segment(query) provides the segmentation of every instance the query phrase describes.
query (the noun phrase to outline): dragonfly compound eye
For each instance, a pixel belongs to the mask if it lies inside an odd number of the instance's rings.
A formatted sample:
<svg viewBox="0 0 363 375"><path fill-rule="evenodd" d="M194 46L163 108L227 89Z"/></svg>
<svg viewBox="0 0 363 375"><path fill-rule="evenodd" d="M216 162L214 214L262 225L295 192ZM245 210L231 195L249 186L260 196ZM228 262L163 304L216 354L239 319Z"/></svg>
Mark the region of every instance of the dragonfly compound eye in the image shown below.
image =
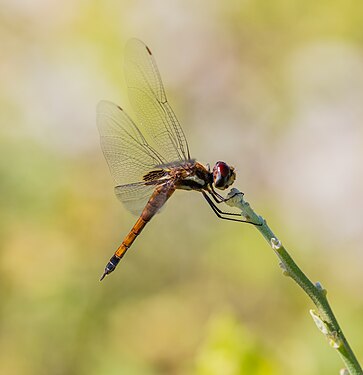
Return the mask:
<svg viewBox="0 0 363 375"><path fill-rule="evenodd" d="M218 161L215 165L213 169L213 179L215 187L219 189L223 190L229 187L233 183L235 179L235 175L234 168L229 166L225 163L221 161Z"/></svg>

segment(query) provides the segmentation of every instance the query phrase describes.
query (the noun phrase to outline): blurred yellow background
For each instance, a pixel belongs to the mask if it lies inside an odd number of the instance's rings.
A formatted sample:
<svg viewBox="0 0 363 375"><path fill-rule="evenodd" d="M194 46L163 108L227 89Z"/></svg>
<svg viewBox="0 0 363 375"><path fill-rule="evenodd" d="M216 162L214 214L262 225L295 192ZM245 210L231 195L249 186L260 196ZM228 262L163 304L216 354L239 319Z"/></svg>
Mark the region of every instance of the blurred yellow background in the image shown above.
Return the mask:
<svg viewBox="0 0 363 375"><path fill-rule="evenodd" d="M0 268L0 373L15 375L169 374L222 375L251 374L336 374L343 364L314 325L308 311L313 304L290 279L283 277L274 254L253 226L219 221L197 193L177 192L160 215L153 219L114 273L103 282L98 282L104 266L135 221L113 195L113 182L100 148L95 113L98 100L107 99L120 104L134 117L128 102L122 62L125 42L135 36L150 46L157 61L170 102L185 130L193 156L204 164L224 160L237 168L236 184L259 214L263 215L308 276L324 285L337 317L358 358L363 359L362 230L363 192L363 31L362 24L363 4L360 0L303 1L241 1L229 2L185 1L108 1L2 0L0 10Z"/></svg>

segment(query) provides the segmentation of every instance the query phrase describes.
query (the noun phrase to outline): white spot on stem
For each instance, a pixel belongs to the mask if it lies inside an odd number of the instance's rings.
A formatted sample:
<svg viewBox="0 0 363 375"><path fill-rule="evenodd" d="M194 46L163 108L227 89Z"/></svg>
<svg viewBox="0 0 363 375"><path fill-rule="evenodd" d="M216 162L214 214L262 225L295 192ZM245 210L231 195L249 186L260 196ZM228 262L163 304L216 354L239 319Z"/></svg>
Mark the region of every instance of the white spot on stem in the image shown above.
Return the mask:
<svg viewBox="0 0 363 375"><path fill-rule="evenodd" d="M271 238L270 242L271 244L271 248L272 246L273 250L278 250L280 249L282 245L281 241L276 238L272 237L274 238Z"/></svg>

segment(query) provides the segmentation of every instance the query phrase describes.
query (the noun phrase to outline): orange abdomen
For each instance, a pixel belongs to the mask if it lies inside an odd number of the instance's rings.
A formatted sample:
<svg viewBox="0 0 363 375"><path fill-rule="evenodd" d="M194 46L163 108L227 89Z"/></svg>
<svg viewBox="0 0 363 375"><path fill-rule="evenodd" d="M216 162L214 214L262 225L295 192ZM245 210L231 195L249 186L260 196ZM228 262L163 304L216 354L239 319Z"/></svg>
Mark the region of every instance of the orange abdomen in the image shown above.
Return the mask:
<svg viewBox="0 0 363 375"><path fill-rule="evenodd" d="M115 269L121 259L122 258L146 225L151 219L165 203L175 190L174 186L170 184L163 185L157 186L142 212L139 218L112 257L106 266L103 276L102 275L101 280Z"/></svg>

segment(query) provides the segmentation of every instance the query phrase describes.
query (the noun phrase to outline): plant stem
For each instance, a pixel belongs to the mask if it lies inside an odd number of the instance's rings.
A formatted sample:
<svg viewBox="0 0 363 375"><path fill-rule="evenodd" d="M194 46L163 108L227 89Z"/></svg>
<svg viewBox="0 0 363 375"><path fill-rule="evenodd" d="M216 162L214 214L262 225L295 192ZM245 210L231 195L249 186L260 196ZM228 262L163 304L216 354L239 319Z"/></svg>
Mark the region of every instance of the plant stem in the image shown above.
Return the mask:
<svg viewBox="0 0 363 375"><path fill-rule="evenodd" d="M313 284L297 265L262 217L257 215L247 202L243 198L243 194L236 189L232 189L226 202L229 205L239 208L246 219L255 223L261 223L262 225L256 227L273 249L281 262L280 265L283 269L285 275L289 276L303 289L313 302L317 308L318 312L311 310L309 311L318 327L327 338L330 345L338 351L346 367L351 375L363 375L362 369L347 341L335 317L326 297L327 292L323 288L320 283Z"/></svg>

